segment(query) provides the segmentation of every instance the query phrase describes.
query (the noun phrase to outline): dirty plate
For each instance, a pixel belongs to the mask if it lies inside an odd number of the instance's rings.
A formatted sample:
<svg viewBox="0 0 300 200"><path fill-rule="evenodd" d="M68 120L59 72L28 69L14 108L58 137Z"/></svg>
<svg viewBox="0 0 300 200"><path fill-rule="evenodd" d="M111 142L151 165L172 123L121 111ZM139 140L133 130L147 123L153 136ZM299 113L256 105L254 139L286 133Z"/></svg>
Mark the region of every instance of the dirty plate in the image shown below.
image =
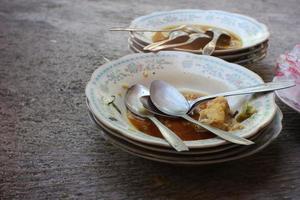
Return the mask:
<svg viewBox="0 0 300 200"><path fill-rule="evenodd" d="M86 95L90 103L91 110L100 122L114 131L134 140L148 144L169 147L171 146L163 139L151 136L137 130L129 123L126 113L127 111L124 102L124 97L128 87L134 84L139 83L148 87L153 80L162 79L172 84L180 90L184 91L189 90L204 94L211 94L240 88L263 83L263 80L255 73L241 66L226 62L220 59L214 57L174 51L170 52L166 51L156 53L141 53L128 55L119 59L105 64L97 69L93 74L86 87ZM273 93L268 94L227 97L232 110L239 110L241 105L247 101L256 108L258 112L242 123L246 127L241 130L232 132L232 134L247 138L251 137L268 124L272 119L276 111L276 106ZM184 141L189 148L209 148L227 144L229 143L219 138L200 140Z"/></svg>
<svg viewBox="0 0 300 200"><path fill-rule="evenodd" d="M186 9L178 10L162 12L156 12L148 15L142 16L137 18L132 21L130 27L134 28L155 29L162 29L166 27L181 25L200 25L217 27L228 31L235 34L240 38L242 42L242 46L240 48L232 49L216 50L215 53L233 53L241 50L250 48L262 43L268 39L270 35L268 29L265 25L250 17L244 15L233 13L217 10L206 10ZM152 43L153 32L132 32L131 35L135 40L147 45Z"/></svg>

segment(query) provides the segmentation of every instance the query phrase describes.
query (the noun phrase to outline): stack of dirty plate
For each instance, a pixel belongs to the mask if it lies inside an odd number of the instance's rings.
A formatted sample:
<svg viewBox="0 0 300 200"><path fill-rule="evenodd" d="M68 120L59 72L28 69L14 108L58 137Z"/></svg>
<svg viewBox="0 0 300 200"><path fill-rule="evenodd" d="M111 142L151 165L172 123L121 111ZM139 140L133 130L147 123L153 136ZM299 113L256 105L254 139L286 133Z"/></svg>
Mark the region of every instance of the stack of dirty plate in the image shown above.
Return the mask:
<svg viewBox="0 0 300 200"><path fill-rule="evenodd" d="M177 27L181 25L210 27L214 27L222 29L230 33L232 33L240 39L241 44L238 48L218 49L213 52L212 56L218 57L229 62L240 64L250 64L261 60L267 55L268 41L270 34L266 26L265 25L250 17L238 14L214 10L174 10L176 11L160 12L156 12L149 15L139 17L132 21L130 28L156 30L161 30L170 27ZM130 32L128 42L129 47L134 53L149 52L148 50L144 50L145 47L153 43L153 37L156 32ZM192 50L190 49L175 48L166 50L180 51L184 51L198 54L202 54L201 49Z"/></svg>
<svg viewBox="0 0 300 200"><path fill-rule="evenodd" d="M99 132L110 142L117 147L131 154L150 160L173 164L186 165L197 165L219 163L239 159L253 154L261 150L271 143L280 133L282 126L282 115L278 107L276 106L273 93L258 95L241 95L227 98L232 111L241 111L242 106L246 102L254 107L257 112L249 118L242 122L243 129L237 131L227 132L233 134L252 140L255 144L247 146L233 144L216 137L206 139L190 140L183 141L188 147L190 151L178 152L171 147L162 137L155 137L138 130L130 121L128 117L129 112L126 108L124 101L124 97L128 88L132 85L139 83L148 87L153 80L163 80L168 82L173 85L181 91L189 91L198 92L202 94L210 94L222 92L259 84L263 83L263 80L255 73L239 65L227 62L221 59L210 56L198 55L184 52L172 51L162 51L157 53L143 53L128 55L117 60L107 63L96 69L86 87L87 104L90 117L95 124L99 127Z"/></svg>

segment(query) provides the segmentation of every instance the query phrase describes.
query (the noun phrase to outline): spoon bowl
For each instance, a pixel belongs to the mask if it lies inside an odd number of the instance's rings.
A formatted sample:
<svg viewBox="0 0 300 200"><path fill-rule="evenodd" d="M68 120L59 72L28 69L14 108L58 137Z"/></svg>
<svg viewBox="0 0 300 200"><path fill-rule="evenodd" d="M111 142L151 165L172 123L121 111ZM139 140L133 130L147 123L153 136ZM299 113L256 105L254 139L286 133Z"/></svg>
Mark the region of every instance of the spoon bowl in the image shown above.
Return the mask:
<svg viewBox="0 0 300 200"><path fill-rule="evenodd" d="M189 103L188 102L185 98L176 88L161 80L155 80L151 83L150 90L150 98L153 103L158 109L159 110L169 115L180 116L186 114L190 107Z"/></svg>
<svg viewBox="0 0 300 200"><path fill-rule="evenodd" d="M150 94L148 89L142 85L138 84L137 84L135 85L134 85L130 88L128 90L125 97L125 103L127 108L136 115L141 117L144 118L148 118L146 117L153 115L145 109L142 103L138 100L137 99L142 96L148 95Z"/></svg>
<svg viewBox="0 0 300 200"><path fill-rule="evenodd" d="M151 100L149 95L145 96L142 96L140 99L140 100L144 107L146 109L151 113L156 115L165 117L174 118L179 118L176 116L169 115L163 112L158 109L157 108L153 103Z"/></svg>
<svg viewBox="0 0 300 200"><path fill-rule="evenodd" d="M172 147L178 151L186 151L190 150L188 148L180 138L173 132L165 126L156 118L155 118L153 114L146 110L140 100L141 96L149 95L149 90L145 87L144 86L139 84L135 84L128 89L125 96L125 104L129 110L138 116L143 118L147 118L153 122L157 127L160 131L163 136L166 140Z"/></svg>

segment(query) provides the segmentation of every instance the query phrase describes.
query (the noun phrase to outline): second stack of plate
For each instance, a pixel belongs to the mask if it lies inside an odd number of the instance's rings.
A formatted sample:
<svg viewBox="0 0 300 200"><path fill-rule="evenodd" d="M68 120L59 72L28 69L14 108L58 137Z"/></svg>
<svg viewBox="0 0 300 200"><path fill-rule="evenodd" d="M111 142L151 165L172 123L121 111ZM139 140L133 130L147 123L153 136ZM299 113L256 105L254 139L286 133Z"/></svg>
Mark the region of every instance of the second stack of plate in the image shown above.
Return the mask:
<svg viewBox="0 0 300 200"><path fill-rule="evenodd" d="M252 18L243 15L221 11L209 10L175 10L173 11L161 12L153 13L149 15L139 17L132 21L130 27L157 30L170 26L189 25L194 25L196 24L221 28L230 32L234 33L239 36L242 42L242 47L235 49L217 50L211 55L217 57L218 57L229 62L240 64L250 64L261 60L267 55L268 41L270 34L266 26ZM130 32L128 42L129 49L136 53L149 52L144 50L144 47L152 43L152 37L154 33L148 32Z"/></svg>

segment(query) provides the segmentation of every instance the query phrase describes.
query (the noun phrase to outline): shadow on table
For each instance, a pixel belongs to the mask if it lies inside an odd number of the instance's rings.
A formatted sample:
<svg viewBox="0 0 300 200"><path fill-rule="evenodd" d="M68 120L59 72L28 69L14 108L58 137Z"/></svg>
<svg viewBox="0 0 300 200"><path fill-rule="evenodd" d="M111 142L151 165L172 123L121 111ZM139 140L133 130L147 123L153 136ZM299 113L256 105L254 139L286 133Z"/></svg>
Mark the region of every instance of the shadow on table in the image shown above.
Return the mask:
<svg viewBox="0 0 300 200"><path fill-rule="evenodd" d="M191 199L196 197L201 199L210 198L228 197L237 198L241 198L246 194L249 198L249 194L254 193L259 190L265 190L273 185L272 180L282 166L280 153L281 149L279 143L274 142L274 143L261 152L247 158L226 163L200 166L195 167L178 166L163 164L142 159L136 162L137 166L141 166L141 168L137 167L139 171L139 174L143 174L137 182L133 183L127 183L128 190L138 187L136 184L140 184L141 189L135 192L141 192L141 197L146 190L147 196L154 198L155 197L161 197L171 199ZM143 187L147 187L147 189L142 189Z"/></svg>

